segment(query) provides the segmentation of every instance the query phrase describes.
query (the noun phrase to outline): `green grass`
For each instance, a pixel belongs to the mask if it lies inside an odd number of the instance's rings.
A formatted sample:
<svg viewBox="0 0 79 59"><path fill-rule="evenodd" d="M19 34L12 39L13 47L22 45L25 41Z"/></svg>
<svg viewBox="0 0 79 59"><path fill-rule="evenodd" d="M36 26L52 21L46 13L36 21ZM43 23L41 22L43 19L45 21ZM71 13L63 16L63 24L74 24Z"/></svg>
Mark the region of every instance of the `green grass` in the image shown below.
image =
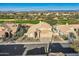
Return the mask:
<svg viewBox="0 0 79 59"><path fill-rule="evenodd" d="M10 21L8 22L20 23L18 24L26 23L35 24L39 23L39 20L21 20L9 19L0 19L0 23L6 22Z"/></svg>
<svg viewBox="0 0 79 59"><path fill-rule="evenodd" d="M15 21L15 19L0 19L0 21Z"/></svg>
<svg viewBox="0 0 79 59"><path fill-rule="evenodd" d="M44 21L52 25L57 24L67 24L65 23L72 24L79 24L79 21L77 20L48 20Z"/></svg>
<svg viewBox="0 0 79 59"><path fill-rule="evenodd" d="M37 20L16 20L15 23L19 23L20 24L25 23L36 24L40 22Z"/></svg>
<svg viewBox="0 0 79 59"><path fill-rule="evenodd" d="M67 24L65 23L74 24L79 24L79 20L66 20L63 19L59 20L41 20L48 23L51 25L60 24ZM21 23L26 23L35 24L39 23L39 20L21 20L9 19L0 19L0 23L6 22L9 21L16 23L23 24Z"/></svg>

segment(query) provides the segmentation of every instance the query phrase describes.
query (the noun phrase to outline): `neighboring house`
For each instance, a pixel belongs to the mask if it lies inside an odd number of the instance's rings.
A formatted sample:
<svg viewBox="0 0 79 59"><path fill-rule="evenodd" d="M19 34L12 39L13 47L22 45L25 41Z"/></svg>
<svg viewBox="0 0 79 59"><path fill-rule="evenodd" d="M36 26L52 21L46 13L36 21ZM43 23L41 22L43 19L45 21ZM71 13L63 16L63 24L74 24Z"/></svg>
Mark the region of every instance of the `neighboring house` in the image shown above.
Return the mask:
<svg viewBox="0 0 79 59"><path fill-rule="evenodd" d="M7 28L7 29L12 31L12 35L13 34L16 32L18 24L7 22L8 23L4 23L4 27Z"/></svg>
<svg viewBox="0 0 79 59"><path fill-rule="evenodd" d="M42 22L39 23L34 25L29 28L27 33L28 37L30 37L36 39L43 39L41 40L46 39L51 39L52 37L52 29L51 31L52 27L52 25L51 27L48 23Z"/></svg>
<svg viewBox="0 0 79 59"><path fill-rule="evenodd" d="M78 39L79 34L78 36L79 31L78 33L79 28L79 24L72 24L70 25L59 25L55 26L56 30L56 32L54 29L54 33L55 32L59 33L59 35L66 35L70 41L71 40ZM70 36L75 36L75 38L74 38ZM72 32L73 35L71 35Z"/></svg>

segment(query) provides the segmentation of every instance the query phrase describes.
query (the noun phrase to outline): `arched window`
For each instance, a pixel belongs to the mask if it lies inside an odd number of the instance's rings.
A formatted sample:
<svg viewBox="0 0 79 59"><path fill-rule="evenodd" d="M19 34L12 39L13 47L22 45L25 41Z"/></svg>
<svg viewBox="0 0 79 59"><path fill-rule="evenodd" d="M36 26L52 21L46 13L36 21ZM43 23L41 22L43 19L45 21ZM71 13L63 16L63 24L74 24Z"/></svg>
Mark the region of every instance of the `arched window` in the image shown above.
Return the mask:
<svg viewBox="0 0 79 59"><path fill-rule="evenodd" d="M6 38L10 36L9 35L8 32L5 32L5 36Z"/></svg>
<svg viewBox="0 0 79 59"><path fill-rule="evenodd" d="M74 29L74 31L77 31L77 29Z"/></svg>
<svg viewBox="0 0 79 59"><path fill-rule="evenodd" d="M35 38L37 37L37 32L34 32Z"/></svg>

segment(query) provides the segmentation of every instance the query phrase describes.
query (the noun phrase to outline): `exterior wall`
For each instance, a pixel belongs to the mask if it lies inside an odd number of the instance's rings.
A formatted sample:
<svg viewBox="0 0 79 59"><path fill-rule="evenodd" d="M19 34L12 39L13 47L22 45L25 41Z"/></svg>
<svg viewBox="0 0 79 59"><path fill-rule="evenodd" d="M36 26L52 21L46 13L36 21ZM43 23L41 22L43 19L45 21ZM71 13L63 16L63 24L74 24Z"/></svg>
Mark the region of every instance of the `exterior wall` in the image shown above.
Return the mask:
<svg viewBox="0 0 79 59"><path fill-rule="evenodd" d="M0 37L1 37L6 33L2 31L1 33L0 31Z"/></svg>
<svg viewBox="0 0 79 59"><path fill-rule="evenodd" d="M29 34L28 35L29 38L34 38L34 33L31 33Z"/></svg>
<svg viewBox="0 0 79 59"><path fill-rule="evenodd" d="M41 34L40 32L40 38L52 38L52 33L51 32L47 32L47 33L42 32Z"/></svg>
<svg viewBox="0 0 79 59"><path fill-rule="evenodd" d="M5 28L4 27L0 27L0 37L2 37L5 33Z"/></svg>
<svg viewBox="0 0 79 59"><path fill-rule="evenodd" d="M38 31L40 30L36 31L37 33L37 34L36 38L34 32L28 34L29 39L30 38L39 39L42 41L50 41L52 37L52 31L46 30Z"/></svg>
<svg viewBox="0 0 79 59"><path fill-rule="evenodd" d="M40 40L43 41L47 42L51 41L52 37L52 32L48 31L46 32L41 32L40 35Z"/></svg>

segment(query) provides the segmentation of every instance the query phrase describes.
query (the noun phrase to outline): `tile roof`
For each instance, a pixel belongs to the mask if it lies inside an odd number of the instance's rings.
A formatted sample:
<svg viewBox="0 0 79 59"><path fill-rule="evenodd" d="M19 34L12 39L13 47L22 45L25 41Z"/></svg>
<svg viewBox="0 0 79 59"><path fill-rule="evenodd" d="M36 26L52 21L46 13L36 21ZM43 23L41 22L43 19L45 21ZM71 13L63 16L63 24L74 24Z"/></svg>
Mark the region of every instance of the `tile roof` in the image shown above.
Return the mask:
<svg viewBox="0 0 79 59"><path fill-rule="evenodd" d="M67 33L69 30L74 29L79 29L79 24L72 24L70 25L58 25L57 27L59 30L60 31L64 33Z"/></svg>

